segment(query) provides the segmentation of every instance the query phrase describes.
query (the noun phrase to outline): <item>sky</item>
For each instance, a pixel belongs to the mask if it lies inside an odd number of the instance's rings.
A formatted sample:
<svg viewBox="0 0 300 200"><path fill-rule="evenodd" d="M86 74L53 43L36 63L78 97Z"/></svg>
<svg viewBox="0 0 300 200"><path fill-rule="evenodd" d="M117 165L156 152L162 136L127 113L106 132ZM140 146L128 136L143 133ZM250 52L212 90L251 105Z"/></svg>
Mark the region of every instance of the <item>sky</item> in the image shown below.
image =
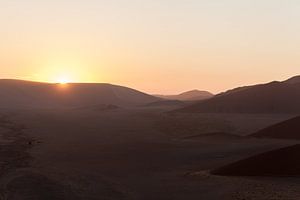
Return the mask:
<svg viewBox="0 0 300 200"><path fill-rule="evenodd" d="M283 80L300 73L300 0L157 0L15 0L0 0L0 78L8 78L50 82L70 81L75 82L106 82L131 87L145 92L157 94L171 94L193 89L207 90L216 93L239 86L266 82L274 80Z"/></svg>

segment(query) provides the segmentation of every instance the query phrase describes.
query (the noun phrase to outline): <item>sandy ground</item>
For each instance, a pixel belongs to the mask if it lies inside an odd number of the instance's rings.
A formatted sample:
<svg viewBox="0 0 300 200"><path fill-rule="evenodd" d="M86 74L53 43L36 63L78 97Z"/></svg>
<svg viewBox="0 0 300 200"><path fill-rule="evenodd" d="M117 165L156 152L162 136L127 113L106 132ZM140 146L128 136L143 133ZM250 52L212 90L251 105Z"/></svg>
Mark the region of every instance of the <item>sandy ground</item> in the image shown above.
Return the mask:
<svg viewBox="0 0 300 200"><path fill-rule="evenodd" d="M193 135L219 131L228 132L240 135L246 135L269 125L291 117L286 115L255 115L173 114L166 113L167 109L159 108L141 108L118 109L106 111L88 110L44 110L2 111L0 123L1 142L0 150L1 156L0 199L18 200L53 199L99 199L108 200L112 199L171 200L201 199L210 200L220 199L231 200L251 199L266 200L274 199L291 200L296 200L300 198L300 177L267 178L229 177L213 176L209 174L210 170L246 157L277 148L297 143L293 141L258 139L239 137L230 137L226 135L208 135L204 137L187 137Z"/></svg>

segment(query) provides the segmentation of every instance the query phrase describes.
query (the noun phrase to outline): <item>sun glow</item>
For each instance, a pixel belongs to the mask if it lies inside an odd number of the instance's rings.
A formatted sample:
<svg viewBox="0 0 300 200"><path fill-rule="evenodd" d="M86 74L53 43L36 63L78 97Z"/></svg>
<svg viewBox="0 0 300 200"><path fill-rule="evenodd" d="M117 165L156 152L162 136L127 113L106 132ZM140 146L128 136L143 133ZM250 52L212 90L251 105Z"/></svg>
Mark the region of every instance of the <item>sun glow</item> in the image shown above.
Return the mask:
<svg viewBox="0 0 300 200"><path fill-rule="evenodd" d="M85 61L77 58L79 56L75 56L69 59L57 58L45 59L46 61L41 61L41 64L38 64L43 67L38 67L34 75L33 80L43 82L54 83L64 85L71 83L76 83L95 82L99 82L99 79L102 79L102 74L91 73L93 70L91 66L93 66L89 61Z"/></svg>
<svg viewBox="0 0 300 200"><path fill-rule="evenodd" d="M60 84L67 84L71 82L70 78L65 76L64 76L57 78L56 82Z"/></svg>
<svg viewBox="0 0 300 200"><path fill-rule="evenodd" d="M67 84L71 81L65 80L67 79L62 79L57 82L60 84Z"/></svg>

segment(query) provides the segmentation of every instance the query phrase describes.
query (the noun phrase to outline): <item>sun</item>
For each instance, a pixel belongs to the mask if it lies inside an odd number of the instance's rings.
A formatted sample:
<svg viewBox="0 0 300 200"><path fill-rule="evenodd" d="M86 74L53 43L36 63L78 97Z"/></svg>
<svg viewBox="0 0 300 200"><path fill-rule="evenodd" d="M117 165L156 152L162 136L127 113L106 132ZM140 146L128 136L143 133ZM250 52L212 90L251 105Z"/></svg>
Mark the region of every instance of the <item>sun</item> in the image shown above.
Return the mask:
<svg viewBox="0 0 300 200"><path fill-rule="evenodd" d="M64 84L62 85L67 84L71 82L69 78L65 77L61 77L59 78L58 78L56 82L60 84Z"/></svg>
<svg viewBox="0 0 300 200"><path fill-rule="evenodd" d="M59 84L68 84L70 82L67 80L59 80Z"/></svg>

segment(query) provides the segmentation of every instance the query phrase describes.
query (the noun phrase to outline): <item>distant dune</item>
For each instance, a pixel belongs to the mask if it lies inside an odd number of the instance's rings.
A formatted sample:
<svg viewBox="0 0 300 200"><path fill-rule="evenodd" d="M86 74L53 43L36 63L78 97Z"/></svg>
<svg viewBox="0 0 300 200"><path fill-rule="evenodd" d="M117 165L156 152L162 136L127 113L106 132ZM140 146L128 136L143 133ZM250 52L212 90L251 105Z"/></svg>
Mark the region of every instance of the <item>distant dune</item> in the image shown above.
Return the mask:
<svg viewBox="0 0 300 200"><path fill-rule="evenodd" d="M29 108L65 107L79 107L99 105L104 105L129 106L141 105L159 100L159 98L125 87L103 83L85 83L55 84L44 83L14 80L0 80L0 107L7 108Z"/></svg>
<svg viewBox="0 0 300 200"><path fill-rule="evenodd" d="M159 100L161 101L157 101L149 103L143 106L149 107L153 107L168 106L176 106L180 107L181 105L181 107L185 105L186 105L188 104L182 101L176 100Z"/></svg>
<svg viewBox="0 0 300 200"><path fill-rule="evenodd" d="M300 144L280 149L264 153L236 162L212 171L212 174L226 176L300 176L300 159L299 161L300 153Z"/></svg>
<svg viewBox="0 0 300 200"><path fill-rule="evenodd" d="M288 120L274 125L273 125L257 132L249 136L257 137L266 138L291 139L295 139L300 140L300 116Z"/></svg>
<svg viewBox="0 0 300 200"><path fill-rule="evenodd" d="M201 100L208 99L214 96L212 93L205 91L196 90L193 90L186 92L176 95L154 95L160 98L171 100L189 101L196 101Z"/></svg>
<svg viewBox="0 0 300 200"><path fill-rule="evenodd" d="M213 113L279 113L300 114L300 77L298 76L290 79L286 81L280 82L275 81L270 83L251 86L242 87L227 91L227 92L219 94L212 98L195 104L184 108L177 111L184 112L190 112Z"/></svg>

